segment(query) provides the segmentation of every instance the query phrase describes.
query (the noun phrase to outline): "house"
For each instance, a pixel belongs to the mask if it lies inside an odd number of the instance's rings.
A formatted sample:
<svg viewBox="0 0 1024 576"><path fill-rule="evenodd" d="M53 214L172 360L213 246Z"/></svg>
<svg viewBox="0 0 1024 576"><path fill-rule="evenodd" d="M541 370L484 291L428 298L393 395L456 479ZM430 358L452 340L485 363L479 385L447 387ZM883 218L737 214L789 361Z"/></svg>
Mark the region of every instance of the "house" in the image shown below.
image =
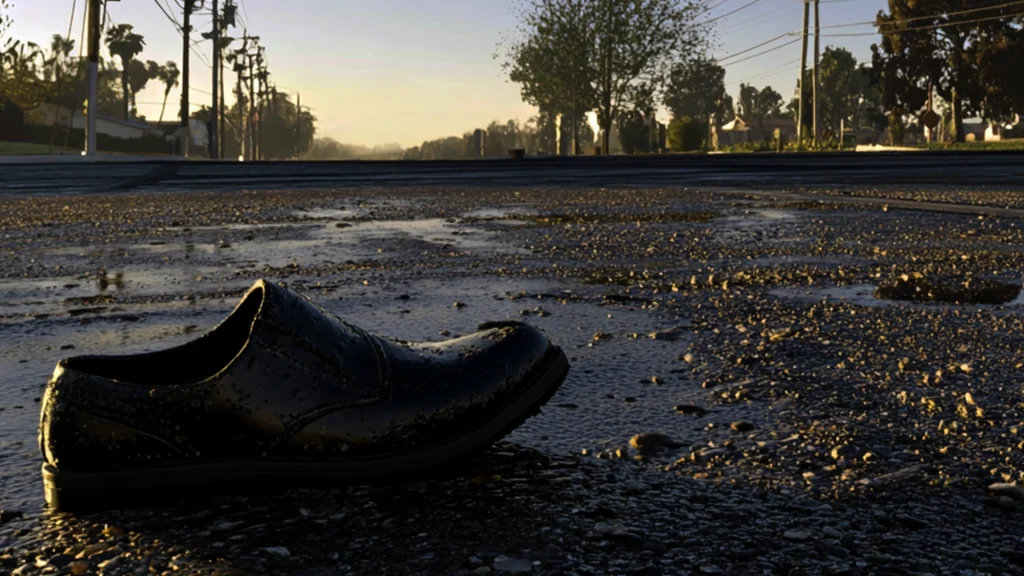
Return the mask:
<svg viewBox="0 0 1024 576"><path fill-rule="evenodd" d="M796 124L794 120L786 118L772 116L748 121L737 115L733 120L715 129L714 133L717 138L717 143L719 147L751 142L759 142L773 140L775 136L775 129L779 130L784 141L792 141L796 136Z"/></svg>
<svg viewBox="0 0 1024 576"><path fill-rule="evenodd" d="M73 119L71 110L66 107L50 104L45 104L25 113L24 118L26 125L32 125L53 126L55 122L66 127L70 120L72 129L84 129L86 125L86 116L82 113L75 113ZM125 139L140 138L152 133L152 127L145 122L127 121L99 114L97 118L97 133Z"/></svg>
<svg viewBox="0 0 1024 576"><path fill-rule="evenodd" d="M191 146L202 147L207 147L209 140L209 129L206 123L192 117L189 122L189 133ZM181 127L180 122L175 120L166 122L154 123L151 127L152 131L169 139L178 139Z"/></svg>

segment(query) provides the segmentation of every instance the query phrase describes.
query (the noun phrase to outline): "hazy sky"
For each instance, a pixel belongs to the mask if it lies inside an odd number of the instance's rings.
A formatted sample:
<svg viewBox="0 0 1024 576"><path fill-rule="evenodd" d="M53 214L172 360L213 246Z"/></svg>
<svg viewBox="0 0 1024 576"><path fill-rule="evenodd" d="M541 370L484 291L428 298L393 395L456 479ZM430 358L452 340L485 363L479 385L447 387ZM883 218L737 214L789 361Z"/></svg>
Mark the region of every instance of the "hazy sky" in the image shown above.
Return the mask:
<svg viewBox="0 0 1024 576"><path fill-rule="evenodd" d="M241 17L251 34L260 36L274 81L282 91L301 92L303 105L311 107L318 118L319 133L345 142L370 145L395 142L405 146L487 125L491 120L529 119L536 111L521 102L517 86L506 81L492 56L502 35L515 27L512 9L517 0L261 0L235 0L242 4ZM718 22L719 48L714 52L720 58L801 27L801 0L710 0L713 16L740 10ZM180 10L174 0L122 0L108 4L112 23L132 23L148 44L140 59L181 62L181 37L156 4L160 2L180 20ZM14 0L12 36L46 45L53 33L67 33L73 3L75 8L72 37L80 38L85 0ZM788 99L794 92L799 62L783 65L798 58L801 46L797 43L760 57L726 66L729 91L734 94L742 80L760 87L769 83ZM821 26L871 20L887 4L886 0L822 0ZM210 70L193 55L192 103L207 103L212 82ZM868 60L874 36L822 38L822 47L831 44L849 47L859 60ZM152 120L159 116L163 87L154 80L138 97L140 111ZM193 38L210 26L210 16L195 16ZM166 116L175 116L179 92L175 89L169 98ZM832 32L872 32L871 27L837 29ZM209 41L201 45L209 60ZM242 36L241 27L232 31L232 36Z"/></svg>

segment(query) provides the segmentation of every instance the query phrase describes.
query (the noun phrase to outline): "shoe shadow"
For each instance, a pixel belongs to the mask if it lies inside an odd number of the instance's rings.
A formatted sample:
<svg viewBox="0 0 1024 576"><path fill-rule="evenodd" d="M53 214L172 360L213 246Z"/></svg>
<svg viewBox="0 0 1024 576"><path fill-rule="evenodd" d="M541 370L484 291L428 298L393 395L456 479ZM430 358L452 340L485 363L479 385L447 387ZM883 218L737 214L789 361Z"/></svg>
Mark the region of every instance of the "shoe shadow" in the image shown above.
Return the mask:
<svg viewBox="0 0 1024 576"><path fill-rule="evenodd" d="M579 458L558 458L504 442L437 477L412 483L377 486L308 487L272 490L259 489L233 494L212 494L201 498L137 508L74 515L51 513L46 518L46 530L59 550L59 540L77 543L66 551L78 573L148 574L169 571L217 574L298 574L302 575L398 573L449 574L463 570L467 574L500 556L510 556L522 564L537 561L547 565L565 557L565 550L556 543L568 533L580 531L572 525L586 520L565 517L574 503L586 500L586 480Z"/></svg>

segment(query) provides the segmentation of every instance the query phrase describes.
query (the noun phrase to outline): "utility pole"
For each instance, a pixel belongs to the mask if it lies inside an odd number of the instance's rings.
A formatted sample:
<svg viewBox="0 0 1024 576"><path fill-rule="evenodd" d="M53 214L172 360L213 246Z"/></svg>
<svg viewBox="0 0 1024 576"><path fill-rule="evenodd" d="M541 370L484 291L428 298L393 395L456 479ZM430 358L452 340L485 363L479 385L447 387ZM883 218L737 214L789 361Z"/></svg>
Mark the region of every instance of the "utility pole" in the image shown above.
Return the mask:
<svg viewBox="0 0 1024 576"><path fill-rule="evenodd" d="M814 19L815 33L814 56L813 83L813 120L814 142L815 149L819 148L820 125L819 122L820 104L819 95L819 73L820 51L820 0L814 0Z"/></svg>
<svg viewBox="0 0 1024 576"><path fill-rule="evenodd" d="M805 101L804 97L805 87L805 75L807 64L809 17L810 0L803 0L804 5L803 16L803 27L802 44L801 63L799 81L799 95L798 124L797 128L798 148L802 150L804 134L804 115Z"/></svg>
<svg viewBox="0 0 1024 576"><path fill-rule="evenodd" d="M223 53L216 64L220 69L219 86L215 86L215 90L219 91L219 99L220 107L218 116L219 120L218 131L219 139L218 159L224 159L225 149L225 102L224 79L224 68ZM221 50L223 50L223 44L221 44Z"/></svg>
<svg viewBox="0 0 1024 576"><path fill-rule="evenodd" d="M295 158L298 160L301 140L300 134L302 118L301 93L297 93L296 106L295 140Z"/></svg>
<svg viewBox="0 0 1024 576"><path fill-rule="evenodd" d="M190 52L190 34L192 30L190 21L194 0L184 0L184 16L182 28L183 44L181 95L180 130L181 134L181 153L183 157L188 157L190 140L189 127L189 102Z"/></svg>
<svg viewBox="0 0 1024 576"><path fill-rule="evenodd" d="M209 147L211 159L219 159L220 120L221 110L220 104L219 85L221 55L220 50L221 30L218 0L212 0L213 27L212 34L214 62L212 68L213 75L212 82L213 92L211 113L212 113Z"/></svg>
<svg viewBox="0 0 1024 576"><path fill-rule="evenodd" d="M249 156L248 160L252 161L256 160L255 141L255 118L253 114L255 108L254 87L253 60L252 56L247 54L248 66L248 71L249 107L249 111L247 115L248 122L249 150Z"/></svg>
<svg viewBox="0 0 1024 576"><path fill-rule="evenodd" d="M240 157L244 160L248 160L248 125L246 120L247 116L245 109L246 105L243 88L243 75L246 65L241 59L248 58L248 45L250 38L246 31L243 32L243 41L242 48L235 51L235 55L234 70L237 76L236 89L236 99L238 111L239 151Z"/></svg>
<svg viewBox="0 0 1024 576"><path fill-rule="evenodd" d="M97 126L98 104L97 100L98 84L98 67L100 44L100 10L101 0L88 0L87 10L88 14L88 38L87 42L88 56L88 85L87 116L86 120L87 126L87 134L85 150L87 156L95 156L97 151Z"/></svg>

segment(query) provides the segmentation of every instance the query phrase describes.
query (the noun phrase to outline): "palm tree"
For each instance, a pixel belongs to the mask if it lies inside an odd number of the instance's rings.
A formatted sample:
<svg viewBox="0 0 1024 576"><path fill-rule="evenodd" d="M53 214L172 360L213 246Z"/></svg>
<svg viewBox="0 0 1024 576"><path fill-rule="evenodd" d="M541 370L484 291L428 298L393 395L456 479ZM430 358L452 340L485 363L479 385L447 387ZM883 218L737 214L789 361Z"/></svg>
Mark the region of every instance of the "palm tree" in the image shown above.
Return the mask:
<svg viewBox="0 0 1024 576"><path fill-rule="evenodd" d="M12 48L13 64L11 67L16 74L21 73L26 73L34 77L37 75L38 69L37 61L44 55L39 45L33 42L24 42L22 43L16 43L17 51Z"/></svg>
<svg viewBox="0 0 1024 576"><path fill-rule="evenodd" d="M72 38L67 38L59 34L54 34L51 40L49 57L44 60L44 72L46 80L52 80L59 82L65 67L65 63L73 51L75 46L75 42Z"/></svg>
<svg viewBox="0 0 1024 576"><path fill-rule="evenodd" d="M164 84L165 88L163 102L158 123L162 123L168 97L171 90L179 85L180 71L174 61L167 61L164 66L159 67L156 77Z"/></svg>
<svg viewBox="0 0 1024 576"><path fill-rule="evenodd" d="M125 120L130 119L130 106L131 98L129 76L130 63L134 57L141 53L145 45L143 36L133 32L133 26L129 24L120 24L108 30L106 41L111 55L121 58L122 78L121 77Z"/></svg>
<svg viewBox="0 0 1024 576"><path fill-rule="evenodd" d="M129 65L129 80L131 108L134 117L138 117L138 112L136 104L136 98L137 94L144 90L150 80L158 78L159 65L155 62L150 60L145 63L139 60L132 60Z"/></svg>

